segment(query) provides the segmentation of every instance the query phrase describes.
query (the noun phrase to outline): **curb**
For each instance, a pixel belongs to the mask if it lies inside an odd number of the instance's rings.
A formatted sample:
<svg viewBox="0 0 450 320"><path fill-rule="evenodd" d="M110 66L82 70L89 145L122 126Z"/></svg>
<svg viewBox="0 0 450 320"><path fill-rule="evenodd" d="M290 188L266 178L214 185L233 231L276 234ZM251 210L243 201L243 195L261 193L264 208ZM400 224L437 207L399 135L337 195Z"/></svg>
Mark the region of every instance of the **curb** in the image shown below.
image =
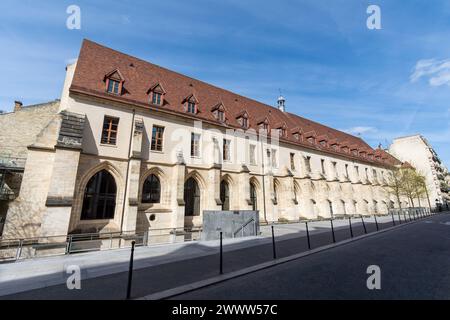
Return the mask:
<svg viewBox="0 0 450 320"><path fill-rule="evenodd" d="M259 271L299 259L312 255L357 241L401 228L419 222L424 221L432 217L443 214L441 213L426 217L420 220L410 221L409 222L394 226L378 231L348 239L332 244L313 249L308 251L282 258L266 262L239 270L189 284L173 288L147 295L143 297L137 298L134 300L159 300L166 299L209 286L246 275L254 272Z"/></svg>

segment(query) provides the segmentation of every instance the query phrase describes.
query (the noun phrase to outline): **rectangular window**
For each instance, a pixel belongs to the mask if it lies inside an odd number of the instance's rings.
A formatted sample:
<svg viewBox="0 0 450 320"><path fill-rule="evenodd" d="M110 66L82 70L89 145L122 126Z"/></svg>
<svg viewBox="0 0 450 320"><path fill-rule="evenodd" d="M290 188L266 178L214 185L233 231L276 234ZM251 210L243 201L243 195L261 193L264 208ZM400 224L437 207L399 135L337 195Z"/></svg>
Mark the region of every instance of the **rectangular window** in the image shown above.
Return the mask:
<svg viewBox="0 0 450 320"><path fill-rule="evenodd" d="M161 104L161 94L159 93L154 92L152 98L152 104L159 105Z"/></svg>
<svg viewBox="0 0 450 320"><path fill-rule="evenodd" d="M291 170L295 171L296 170L295 165L295 155L294 153L290 153L290 160Z"/></svg>
<svg viewBox="0 0 450 320"><path fill-rule="evenodd" d="M104 119L102 134L101 139L101 143L104 144L116 145L118 128L119 118L112 117L108 116L105 116Z"/></svg>
<svg viewBox="0 0 450 320"><path fill-rule="evenodd" d="M191 133L191 156L194 157L199 157L200 155L200 134Z"/></svg>
<svg viewBox="0 0 450 320"><path fill-rule="evenodd" d="M272 150L272 167L276 168L278 167L277 158L277 150L273 149Z"/></svg>
<svg viewBox="0 0 450 320"><path fill-rule="evenodd" d="M151 149L151 150L156 151L162 151L163 149L163 141L164 127L157 126L153 126L152 132Z"/></svg>
<svg viewBox="0 0 450 320"><path fill-rule="evenodd" d="M369 180L368 168L365 168L366 181L367 180Z"/></svg>
<svg viewBox="0 0 450 320"><path fill-rule="evenodd" d="M337 162L332 162L333 167L333 171L334 177L338 178L337 177Z"/></svg>
<svg viewBox="0 0 450 320"><path fill-rule="evenodd" d="M112 79L108 79L108 86L107 91L108 93L119 94L119 89L120 85L119 81L114 80Z"/></svg>
<svg viewBox="0 0 450 320"><path fill-rule="evenodd" d="M228 161L231 159L231 140L223 139L223 160Z"/></svg>
<svg viewBox="0 0 450 320"><path fill-rule="evenodd" d="M248 128L248 119L244 117L242 119L242 127L244 128Z"/></svg>
<svg viewBox="0 0 450 320"><path fill-rule="evenodd" d="M355 166L355 171L357 180L361 179L360 178L359 171L359 167L357 166Z"/></svg>
<svg viewBox="0 0 450 320"><path fill-rule="evenodd" d="M249 146L250 150L249 148L250 157L249 155L250 160L250 164L252 165L256 165L256 145L252 144Z"/></svg>
<svg viewBox="0 0 450 320"><path fill-rule="evenodd" d="M217 114L218 118L219 121L222 122L225 120L224 112L219 110Z"/></svg>
<svg viewBox="0 0 450 320"><path fill-rule="evenodd" d="M324 176L325 174L325 160L323 159L321 159L321 171Z"/></svg>
<svg viewBox="0 0 450 320"><path fill-rule="evenodd" d="M346 164L345 165L345 170L347 179L349 177L348 166L350 165Z"/></svg>
<svg viewBox="0 0 450 320"><path fill-rule="evenodd" d="M308 155L305 159L305 161L307 173L311 173L311 157L309 156Z"/></svg>
<svg viewBox="0 0 450 320"><path fill-rule="evenodd" d="M196 106L194 102L188 102L187 108L187 112L195 114L196 112Z"/></svg>

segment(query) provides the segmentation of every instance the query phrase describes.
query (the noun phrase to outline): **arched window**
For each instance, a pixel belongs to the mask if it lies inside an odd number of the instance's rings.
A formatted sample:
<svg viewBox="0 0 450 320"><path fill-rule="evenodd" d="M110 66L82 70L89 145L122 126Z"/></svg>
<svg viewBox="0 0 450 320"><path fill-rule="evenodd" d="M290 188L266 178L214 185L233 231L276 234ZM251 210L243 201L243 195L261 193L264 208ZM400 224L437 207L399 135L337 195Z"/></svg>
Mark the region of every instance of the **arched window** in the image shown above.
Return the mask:
<svg viewBox="0 0 450 320"><path fill-rule="evenodd" d="M274 181L274 186L273 193L274 191L273 201L276 206L278 203L278 182L276 181Z"/></svg>
<svg viewBox="0 0 450 320"><path fill-rule="evenodd" d="M156 175L152 174L147 177L147 178L144 183L143 188L142 199L142 203L160 203L160 199L161 191L160 181Z"/></svg>
<svg viewBox="0 0 450 320"><path fill-rule="evenodd" d="M184 190L185 212L185 216L199 216L200 214L200 190L198 184L195 179L191 177L185 183Z"/></svg>
<svg viewBox="0 0 450 320"><path fill-rule="evenodd" d="M255 185L251 181L250 186L250 198L252 205L252 210L255 211L257 210L257 194Z"/></svg>
<svg viewBox="0 0 450 320"><path fill-rule="evenodd" d="M102 170L94 175L87 184L84 192L84 196L81 216L81 220L106 219L113 219L115 211L117 187L113 177L107 170Z"/></svg>
<svg viewBox="0 0 450 320"><path fill-rule="evenodd" d="M222 210L224 211L228 211L230 208L230 202L229 187L228 183L224 180L222 180L220 184L220 197L222 204Z"/></svg>

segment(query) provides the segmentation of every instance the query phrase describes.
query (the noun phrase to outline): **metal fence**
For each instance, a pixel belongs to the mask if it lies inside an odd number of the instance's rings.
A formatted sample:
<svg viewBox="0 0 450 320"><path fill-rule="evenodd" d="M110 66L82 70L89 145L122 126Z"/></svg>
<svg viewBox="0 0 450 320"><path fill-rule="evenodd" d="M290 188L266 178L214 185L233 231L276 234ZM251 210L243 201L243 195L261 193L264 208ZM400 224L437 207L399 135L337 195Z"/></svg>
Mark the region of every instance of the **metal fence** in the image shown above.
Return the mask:
<svg viewBox="0 0 450 320"><path fill-rule="evenodd" d="M31 258L58 255L73 254L86 252L117 249L130 247L133 240L137 246L147 246L201 240L201 229L184 229L168 228L166 229L155 229L140 233L130 232L94 233L79 234L18 239L0 239L0 261L12 261Z"/></svg>
<svg viewBox="0 0 450 320"><path fill-rule="evenodd" d="M10 261L55 255L76 254L76 253L117 249L130 247L133 240L137 246L147 246L158 245L191 241L197 241L202 239L202 229L170 228L163 229L151 229L142 233L128 232L94 233L41 237L22 239L0 239L0 261ZM363 216L359 215L344 216L325 218L313 220L292 221L292 223L322 221L347 219L363 217L391 216L395 225L394 217L398 222L415 220L419 217L423 217L433 213L427 208L406 208L404 209L391 209L388 214L367 215ZM251 235L255 235L256 226L254 220L250 220L238 229L233 235L235 237L242 237ZM271 225L283 224L287 224L284 222L275 222Z"/></svg>

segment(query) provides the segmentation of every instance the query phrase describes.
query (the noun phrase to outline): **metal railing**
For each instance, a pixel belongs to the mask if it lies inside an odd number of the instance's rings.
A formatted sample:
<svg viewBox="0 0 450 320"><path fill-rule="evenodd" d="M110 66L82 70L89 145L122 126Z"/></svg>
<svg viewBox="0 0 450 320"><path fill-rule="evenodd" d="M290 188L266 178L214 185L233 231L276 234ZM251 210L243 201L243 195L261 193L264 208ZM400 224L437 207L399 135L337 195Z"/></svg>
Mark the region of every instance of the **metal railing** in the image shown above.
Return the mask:
<svg viewBox="0 0 450 320"><path fill-rule="evenodd" d="M253 227L253 235L256 236L257 234L256 221L254 217L253 217L239 227L238 229L233 232L233 238L235 238L237 234L241 233L241 237L244 237L245 235L245 228L252 223Z"/></svg>
<svg viewBox="0 0 450 320"><path fill-rule="evenodd" d="M65 255L86 252L111 250L130 247L133 240L137 246L146 246L175 243L191 241L196 241L201 239L202 229L166 228L164 229L151 229L147 231L138 233L130 232L92 233L28 238L20 239L0 239L0 261L13 261L17 260L58 255Z"/></svg>

